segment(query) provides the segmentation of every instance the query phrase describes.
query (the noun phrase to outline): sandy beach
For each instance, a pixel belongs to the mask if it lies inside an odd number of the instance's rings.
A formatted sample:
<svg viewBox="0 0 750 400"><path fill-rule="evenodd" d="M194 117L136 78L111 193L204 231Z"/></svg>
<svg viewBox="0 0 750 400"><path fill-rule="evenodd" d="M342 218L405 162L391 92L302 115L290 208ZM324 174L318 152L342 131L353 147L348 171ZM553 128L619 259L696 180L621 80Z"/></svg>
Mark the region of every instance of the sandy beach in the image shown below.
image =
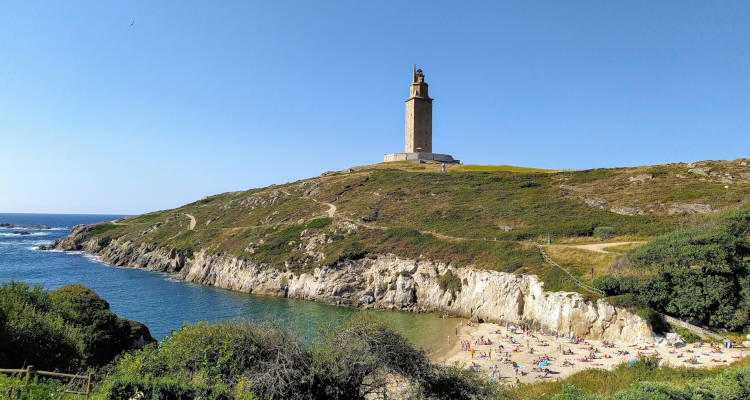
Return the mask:
<svg viewBox="0 0 750 400"><path fill-rule="evenodd" d="M447 365L457 363L463 367L472 369L492 380L511 383L517 382L528 383L549 380L563 379L575 373L591 368L612 369L624 362L629 362L643 356L659 357L663 366L704 368L727 365L744 357L748 353L745 349L712 347L708 344L672 344L666 341L658 345L645 343L621 343L596 340L575 340L565 337L557 337L533 331L527 332L516 326L487 323L467 325L468 321L461 321L457 327L458 337L451 335L451 346L447 352L434 355L433 360Z"/></svg>

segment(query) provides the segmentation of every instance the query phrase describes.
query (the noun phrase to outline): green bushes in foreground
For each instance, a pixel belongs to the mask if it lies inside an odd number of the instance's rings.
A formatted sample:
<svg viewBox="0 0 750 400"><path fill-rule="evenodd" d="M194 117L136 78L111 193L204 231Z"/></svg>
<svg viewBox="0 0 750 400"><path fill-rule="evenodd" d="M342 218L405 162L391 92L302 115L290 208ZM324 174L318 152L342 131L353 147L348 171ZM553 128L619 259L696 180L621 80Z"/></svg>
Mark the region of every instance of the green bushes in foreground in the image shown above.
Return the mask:
<svg viewBox="0 0 750 400"><path fill-rule="evenodd" d="M269 323L258 324L235 322L187 324L159 345L151 345L140 351L124 355L111 369L111 373L102 384L102 390L110 400L125 400L141 392L148 397L177 399L197 397L208 399L307 399L363 399L369 396L383 393L394 379L403 382L404 391L397 398L409 397L428 399L462 399L487 398L494 393L494 385L459 369L442 367L430 363L424 351L415 348L391 327L366 315L359 315L335 330L321 333L321 337L308 347L302 347L290 331Z"/></svg>
<svg viewBox="0 0 750 400"><path fill-rule="evenodd" d="M0 368L18 369L28 365L34 365L36 369L75 372L83 369L105 365L121 352L134 347L135 342L140 338L147 342L154 341L146 327L140 323L119 318L109 309L109 304L95 293L82 285L66 285L50 293L38 286L31 288L28 284L10 281L0 284Z"/></svg>
<svg viewBox="0 0 750 400"><path fill-rule="evenodd" d="M62 393L61 387L57 381L40 382L35 379L27 385L24 378L8 376L0 374L0 399L25 400L53 400L74 399L78 397L68 394Z"/></svg>
<svg viewBox="0 0 750 400"><path fill-rule="evenodd" d="M633 399L654 400L689 399L720 400L747 399L750 387L750 359L746 358L730 367L720 367L709 369L658 367L658 360L645 358L637 361L633 366L623 363L613 370L585 370L571 376L560 382L551 381L522 385L517 389L501 391L496 398L500 400L537 400L542 399L565 400L629 400Z"/></svg>
<svg viewBox="0 0 750 400"><path fill-rule="evenodd" d="M701 380L684 385L670 382L637 382L627 389L617 392L610 399L615 400L687 400L691 399L710 400L741 400L750 398L750 368L743 368L723 371L715 377ZM552 397L553 400L601 400L601 397L585 393L573 385L563 386L562 392Z"/></svg>

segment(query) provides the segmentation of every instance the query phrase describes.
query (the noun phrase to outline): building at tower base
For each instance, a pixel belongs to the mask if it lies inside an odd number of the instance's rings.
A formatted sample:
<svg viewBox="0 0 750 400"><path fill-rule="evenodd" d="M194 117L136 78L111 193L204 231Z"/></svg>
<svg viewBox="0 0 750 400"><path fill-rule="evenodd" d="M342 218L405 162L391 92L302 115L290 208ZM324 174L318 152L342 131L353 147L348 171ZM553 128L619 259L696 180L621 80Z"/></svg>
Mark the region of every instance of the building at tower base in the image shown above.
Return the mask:
<svg viewBox="0 0 750 400"><path fill-rule="evenodd" d="M451 155L443 154L420 152L411 152L409 153L389 153L384 155L384 162L405 161L430 162L452 164L459 164L461 160L455 160Z"/></svg>

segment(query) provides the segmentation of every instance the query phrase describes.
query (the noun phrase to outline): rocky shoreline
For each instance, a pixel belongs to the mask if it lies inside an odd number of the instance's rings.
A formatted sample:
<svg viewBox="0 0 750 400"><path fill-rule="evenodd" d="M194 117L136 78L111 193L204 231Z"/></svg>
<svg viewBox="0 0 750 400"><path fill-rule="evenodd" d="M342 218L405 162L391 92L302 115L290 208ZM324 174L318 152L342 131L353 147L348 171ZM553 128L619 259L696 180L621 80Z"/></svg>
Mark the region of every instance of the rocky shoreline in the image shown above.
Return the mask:
<svg viewBox="0 0 750 400"><path fill-rule="evenodd" d="M455 315L481 321L505 321L513 323L528 323L550 332L557 332L563 335L575 334L585 338L615 340L628 343L653 342L653 333L648 323L626 309L615 307L603 300L588 300L576 292L545 292L543 283L534 275L521 275L468 268L456 268L448 264L433 261L411 260L385 254L317 268L309 272L297 274L218 254L206 254L203 250L193 254L117 238L89 237L90 225L78 225L73 228L69 235L39 249L44 250L81 251L97 256L109 264L173 273L179 279L253 294L279 296L364 308L398 309L418 312L445 311ZM441 289L440 280L449 270L460 283L460 290L453 291Z"/></svg>

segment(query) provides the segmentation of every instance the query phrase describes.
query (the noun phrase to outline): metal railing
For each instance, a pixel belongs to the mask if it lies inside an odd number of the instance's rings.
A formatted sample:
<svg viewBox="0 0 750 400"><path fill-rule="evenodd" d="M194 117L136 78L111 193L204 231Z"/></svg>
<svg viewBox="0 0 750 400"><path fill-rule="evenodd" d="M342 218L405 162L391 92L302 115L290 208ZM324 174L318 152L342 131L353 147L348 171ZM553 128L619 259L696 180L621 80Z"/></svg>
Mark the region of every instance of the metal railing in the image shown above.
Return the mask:
<svg viewBox="0 0 750 400"><path fill-rule="evenodd" d="M562 271L575 283L580 287L590 292L601 296L606 298L606 294L602 291L585 284L578 279L574 276L568 271L564 268L552 260L546 253L541 245L537 245L538 248L544 260L550 264L556 267Z"/></svg>

